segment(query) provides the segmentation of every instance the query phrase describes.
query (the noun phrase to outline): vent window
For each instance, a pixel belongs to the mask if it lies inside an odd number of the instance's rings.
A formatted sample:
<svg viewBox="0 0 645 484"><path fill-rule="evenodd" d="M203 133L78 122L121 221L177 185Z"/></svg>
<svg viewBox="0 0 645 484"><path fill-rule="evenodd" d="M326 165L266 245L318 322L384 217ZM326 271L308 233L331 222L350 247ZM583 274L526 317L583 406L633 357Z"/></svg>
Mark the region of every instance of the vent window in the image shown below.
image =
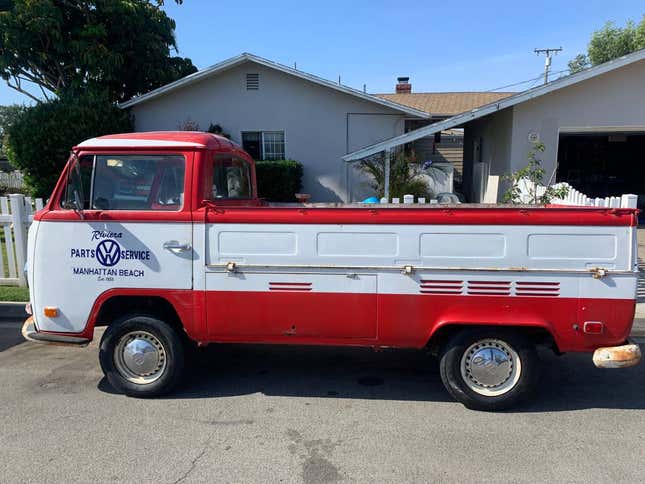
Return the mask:
<svg viewBox="0 0 645 484"><path fill-rule="evenodd" d="M246 89L249 90L258 90L259 88L259 74L257 73L247 73L246 76Z"/></svg>

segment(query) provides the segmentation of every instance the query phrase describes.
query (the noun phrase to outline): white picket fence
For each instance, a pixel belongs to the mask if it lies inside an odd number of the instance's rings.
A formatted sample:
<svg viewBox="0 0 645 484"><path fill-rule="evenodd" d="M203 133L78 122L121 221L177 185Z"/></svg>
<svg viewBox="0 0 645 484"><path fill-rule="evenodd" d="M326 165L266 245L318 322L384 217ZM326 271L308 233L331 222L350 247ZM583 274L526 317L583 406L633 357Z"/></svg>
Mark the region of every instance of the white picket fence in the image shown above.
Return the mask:
<svg viewBox="0 0 645 484"><path fill-rule="evenodd" d="M601 197L591 198L564 182L553 185L553 188L568 187L569 190L567 196L561 199L552 199L551 204L557 205L580 206L589 206L613 208L637 208L637 204L638 196L634 194L624 194L620 196L616 196L600 198ZM534 184L528 180L523 179L518 183L521 193L520 199L524 203L530 203L535 192L538 197L543 196L548 187L538 185L536 191Z"/></svg>
<svg viewBox="0 0 645 484"><path fill-rule="evenodd" d="M16 171L12 172L0 172L0 186L15 189L21 189L25 187L24 176L20 171Z"/></svg>
<svg viewBox="0 0 645 484"><path fill-rule="evenodd" d="M34 199L18 194L0 197L0 285L13 285L26 286L26 280L24 274L24 268L27 256L27 234L28 228L32 221L34 212L43 208L43 199Z"/></svg>

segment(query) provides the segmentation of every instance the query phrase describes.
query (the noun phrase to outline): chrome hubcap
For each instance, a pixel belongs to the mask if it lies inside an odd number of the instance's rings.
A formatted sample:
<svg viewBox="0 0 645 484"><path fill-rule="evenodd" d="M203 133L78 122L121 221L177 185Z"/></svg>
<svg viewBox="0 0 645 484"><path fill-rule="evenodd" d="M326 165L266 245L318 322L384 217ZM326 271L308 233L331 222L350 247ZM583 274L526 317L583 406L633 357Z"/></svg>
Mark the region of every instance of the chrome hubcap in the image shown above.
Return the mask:
<svg viewBox="0 0 645 484"><path fill-rule="evenodd" d="M167 362L165 349L159 340L153 334L143 331L138 331L125 334L119 341L115 349L114 356L114 361L116 368L122 376L133 383L142 384L148 384L153 382L160 378L166 367Z"/></svg>
<svg viewBox="0 0 645 484"><path fill-rule="evenodd" d="M490 396L498 396L508 392L517 384L521 373L521 362L518 354L513 348L503 341L495 339L484 339L474 343L465 351L461 361L461 376L470 389L481 395Z"/></svg>

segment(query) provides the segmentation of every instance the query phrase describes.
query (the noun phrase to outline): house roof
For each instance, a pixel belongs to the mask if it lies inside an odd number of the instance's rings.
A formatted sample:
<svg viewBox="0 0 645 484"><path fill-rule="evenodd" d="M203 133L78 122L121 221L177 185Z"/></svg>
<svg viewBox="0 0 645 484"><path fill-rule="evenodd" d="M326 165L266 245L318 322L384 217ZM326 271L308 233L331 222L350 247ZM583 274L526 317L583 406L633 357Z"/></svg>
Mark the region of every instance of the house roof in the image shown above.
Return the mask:
<svg viewBox="0 0 645 484"><path fill-rule="evenodd" d="M563 77L538 87L527 90L443 120L352 152L342 157L343 161L355 161L398 146L405 144L441 131L463 125L468 122L547 94L554 91L568 87L645 59L645 48L632 53L568 76Z"/></svg>
<svg viewBox="0 0 645 484"><path fill-rule="evenodd" d="M376 94L378 97L430 113L433 117L444 116L450 116L482 106L516 94L515 92L440 92L432 93L429 92L425 93L405 93L383 94Z"/></svg>
<svg viewBox="0 0 645 484"><path fill-rule="evenodd" d="M89 139L80 143L76 148L194 148L219 149L223 147L232 148L237 148L238 146L228 139L214 134L194 131L158 131L154 132L149 132L129 133L109 135Z"/></svg>
<svg viewBox="0 0 645 484"><path fill-rule="evenodd" d="M133 98L120 104L120 108L128 108L198 82L244 63L251 62L291 75L340 92L399 111L412 116L422 118L430 117L427 112L383 98L375 96L353 88L277 63L249 53L244 53L184 77L144 94Z"/></svg>

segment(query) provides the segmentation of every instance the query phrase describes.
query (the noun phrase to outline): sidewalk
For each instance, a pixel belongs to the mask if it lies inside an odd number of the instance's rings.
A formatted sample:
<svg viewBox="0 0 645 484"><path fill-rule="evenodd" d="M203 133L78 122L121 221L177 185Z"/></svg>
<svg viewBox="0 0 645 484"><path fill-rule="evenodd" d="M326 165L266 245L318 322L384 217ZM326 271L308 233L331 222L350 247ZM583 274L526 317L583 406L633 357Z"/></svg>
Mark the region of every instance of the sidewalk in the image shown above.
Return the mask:
<svg viewBox="0 0 645 484"><path fill-rule="evenodd" d="M633 334L636 329L641 333L637 336L645 336L645 225L638 228L638 260L640 272L637 287L637 300Z"/></svg>
<svg viewBox="0 0 645 484"><path fill-rule="evenodd" d="M632 337L645 338L645 318L636 318L638 319L634 319L634 321L631 334Z"/></svg>

